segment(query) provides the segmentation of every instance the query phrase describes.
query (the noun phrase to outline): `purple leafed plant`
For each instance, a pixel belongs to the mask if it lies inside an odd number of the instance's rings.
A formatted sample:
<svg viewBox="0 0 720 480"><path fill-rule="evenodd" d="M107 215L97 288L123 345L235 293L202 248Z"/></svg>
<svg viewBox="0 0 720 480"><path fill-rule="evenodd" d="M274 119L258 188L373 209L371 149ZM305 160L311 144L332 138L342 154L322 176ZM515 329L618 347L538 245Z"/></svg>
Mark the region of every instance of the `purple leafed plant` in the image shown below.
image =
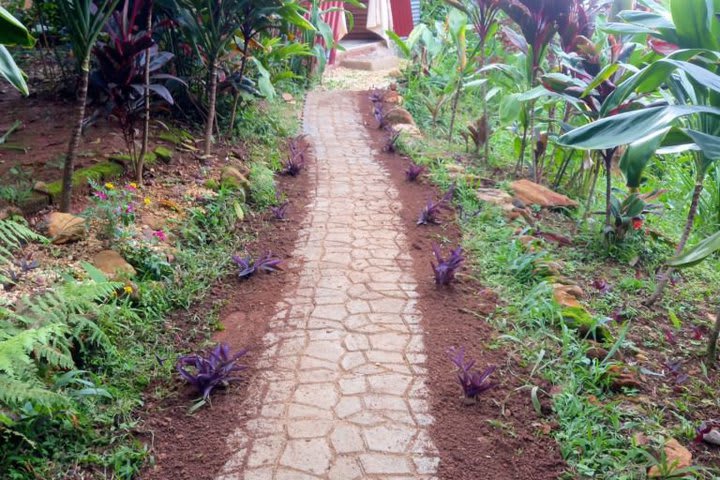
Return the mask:
<svg viewBox="0 0 720 480"><path fill-rule="evenodd" d="M413 182L417 181L418 177L427 169L425 167L412 163L408 168L405 173L407 181Z"/></svg>
<svg viewBox="0 0 720 480"><path fill-rule="evenodd" d="M459 247L451 251L449 256L447 259L443 259L439 246L437 244L433 244L432 249L437 263L431 262L434 273L435 281L437 285L446 286L450 284L454 279L457 271L465 260L462 254L462 248Z"/></svg>
<svg viewBox="0 0 720 480"><path fill-rule="evenodd" d="M438 224L438 215L443 208L450 208L450 204L454 195L455 189L455 185L453 184L438 202L434 202L430 199L421 212L418 219L417 225Z"/></svg>
<svg viewBox="0 0 720 480"><path fill-rule="evenodd" d="M374 115L375 118L378 123L378 128L382 130L385 126L385 114L384 112L381 104L375 104L374 107L373 111Z"/></svg>
<svg viewBox="0 0 720 480"><path fill-rule="evenodd" d="M462 390L465 399L470 400L475 400L478 396L497 385L496 383L489 381L490 375L496 370L496 366L489 366L482 372L474 369L476 361L473 359L465 359L465 347L450 347L447 352L450 359L457 369L457 378Z"/></svg>
<svg viewBox="0 0 720 480"><path fill-rule="evenodd" d="M263 256L254 261L253 261L251 257L245 257L233 256L232 259L238 266L240 271L237 275L241 278L248 278L256 273L263 271L269 273L282 270L279 265L282 261L278 258L273 256L272 253L268 252Z"/></svg>
<svg viewBox="0 0 720 480"><path fill-rule="evenodd" d="M385 92L382 90L378 89L374 90L370 93L369 98L374 105L378 104L382 104L383 101L384 103L385 96Z"/></svg>
<svg viewBox="0 0 720 480"><path fill-rule="evenodd" d="M384 152L395 153L397 149L397 142L400 137L400 132L396 130L389 126L389 135L386 144L383 148Z"/></svg>
<svg viewBox="0 0 720 480"><path fill-rule="evenodd" d="M296 176L301 172L305 165L305 151L307 150L307 146L302 146L300 142L304 137L304 135L300 135L290 140L289 145L289 154L288 158L284 163L281 173L282 175Z"/></svg>
<svg viewBox="0 0 720 480"><path fill-rule="evenodd" d="M285 220L286 218L287 210L290 202L286 200L279 205L275 206L271 206L270 209L275 219L280 220Z"/></svg>
<svg viewBox="0 0 720 480"><path fill-rule="evenodd" d="M240 358L247 354L248 350L243 349L232 355L229 346L223 343L218 345L205 356L201 354L193 354L179 357L176 363L176 368L181 377L194 387L204 400L208 399L213 389L219 386L226 386L231 382L241 379L237 373L247 368L236 363Z"/></svg>

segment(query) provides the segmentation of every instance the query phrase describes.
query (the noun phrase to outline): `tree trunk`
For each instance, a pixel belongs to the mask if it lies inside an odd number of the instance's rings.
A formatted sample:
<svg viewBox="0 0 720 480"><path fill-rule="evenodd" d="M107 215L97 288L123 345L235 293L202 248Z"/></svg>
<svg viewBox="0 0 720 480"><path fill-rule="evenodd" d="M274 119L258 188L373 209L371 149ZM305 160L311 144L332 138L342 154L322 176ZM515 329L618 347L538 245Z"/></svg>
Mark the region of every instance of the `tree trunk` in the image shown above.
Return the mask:
<svg viewBox="0 0 720 480"><path fill-rule="evenodd" d="M90 61L89 56L83 62L81 68L81 79L79 94L75 110L75 122L72 136L69 145L63 168L62 190L60 207L60 211L65 212L70 212L72 193L72 184L75 160L81 139L85 114L89 77L89 65Z"/></svg>
<svg viewBox="0 0 720 480"><path fill-rule="evenodd" d="M708 341L707 358L708 363L712 366L715 364L717 357L717 342L720 335L720 307L718 307L716 319L714 327L711 333Z"/></svg>
<svg viewBox="0 0 720 480"><path fill-rule="evenodd" d="M245 38L244 41L243 52L243 56L241 62L239 82L240 86L242 86L242 83L246 66L248 50L249 43L252 38ZM230 123L228 131L228 136L231 136L234 128L236 113L238 104L240 97L241 88L238 88L234 101Z"/></svg>
<svg viewBox="0 0 720 480"><path fill-rule="evenodd" d="M461 80L458 80L458 85L453 100L451 115L451 119L449 128L448 139L448 143L452 143L452 139L457 110L460 97L461 96L462 86Z"/></svg>
<svg viewBox="0 0 720 480"><path fill-rule="evenodd" d="M611 207L612 189L612 160L614 153L614 149L604 151L603 154L606 172L606 184L605 199L606 203L605 222L606 228L612 228L612 211Z"/></svg>
<svg viewBox="0 0 720 480"><path fill-rule="evenodd" d="M702 193L703 187L702 179L698 179L694 189L693 195L685 227L680 240L675 251L676 255L682 252L693 228L694 220L696 216L700 197ZM653 294L645 303L646 306L651 306L662 297L664 290L672 275L674 268L668 267L661 275L656 288Z"/></svg>
<svg viewBox="0 0 720 480"><path fill-rule="evenodd" d="M149 90L150 78L150 50L146 50L146 59L144 69L144 82L145 86L144 99L144 119L142 145L140 154L136 160L135 168L136 180L139 185L142 185L143 179L143 174L145 159L148 150L149 138L150 110L150 94ZM146 27L148 34L152 35L152 3L150 3Z"/></svg>
<svg viewBox="0 0 720 480"><path fill-rule="evenodd" d="M212 60L209 65L209 69L210 75L208 116L206 122L205 136L204 155L209 156L211 152L211 143L214 124L216 105L217 83L217 76L215 60Z"/></svg>

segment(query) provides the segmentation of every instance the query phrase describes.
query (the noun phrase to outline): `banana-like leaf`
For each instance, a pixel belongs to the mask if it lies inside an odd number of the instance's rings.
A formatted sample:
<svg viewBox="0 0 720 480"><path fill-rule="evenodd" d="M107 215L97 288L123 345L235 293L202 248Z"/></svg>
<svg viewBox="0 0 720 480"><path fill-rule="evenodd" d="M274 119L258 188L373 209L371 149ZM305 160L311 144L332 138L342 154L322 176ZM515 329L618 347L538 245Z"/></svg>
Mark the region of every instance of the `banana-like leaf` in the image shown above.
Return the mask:
<svg viewBox="0 0 720 480"><path fill-rule="evenodd" d="M5 45L17 45L31 47L35 44L35 40L24 26L4 8L0 5L0 44Z"/></svg>
<svg viewBox="0 0 720 480"><path fill-rule="evenodd" d="M639 188L642 178L642 174L647 164L657 151L671 127L667 127L650 136L630 144L624 153L618 166L625 176L627 188Z"/></svg>
<svg viewBox="0 0 720 480"><path fill-rule="evenodd" d="M704 113L720 116L720 109L711 107L680 105L651 107L607 117L578 128L558 138L557 143L567 146L592 150L613 148L622 145L632 144L654 134L658 131L671 125L675 120L686 116Z"/></svg>
<svg viewBox="0 0 720 480"><path fill-rule="evenodd" d="M678 42L673 42L685 48L704 48L712 50L718 50L719 45L717 39L713 33L713 21L716 21L713 0L672 0L671 5L672 18L678 38Z"/></svg>
<svg viewBox="0 0 720 480"><path fill-rule="evenodd" d="M635 92L643 93L654 92L667 81L669 77L675 70L680 69L699 84L713 91L720 92L720 77L704 68L686 61L701 54L716 56L718 54L704 50L683 50L674 53L669 57L654 62L633 75L618 85L611 95L604 102L600 111L600 116L606 116L613 110L619 106Z"/></svg>
<svg viewBox="0 0 720 480"><path fill-rule="evenodd" d="M18 90L25 95L29 93L26 81L24 75L14 61L11 55L5 46L0 45L0 76L4 78L8 81Z"/></svg>
<svg viewBox="0 0 720 480"><path fill-rule="evenodd" d="M405 58L410 58L411 54L411 49L409 46L398 34L391 30L387 30L386 33L391 40L395 43L402 53Z"/></svg>
<svg viewBox="0 0 720 480"><path fill-rule="evenodd" d="M678 256L671 259L667 262L668 265L677 268L684 268L693 266L701 262L720 249L720 232L718 232L705 239L693 248L686 252Z"/></svg>

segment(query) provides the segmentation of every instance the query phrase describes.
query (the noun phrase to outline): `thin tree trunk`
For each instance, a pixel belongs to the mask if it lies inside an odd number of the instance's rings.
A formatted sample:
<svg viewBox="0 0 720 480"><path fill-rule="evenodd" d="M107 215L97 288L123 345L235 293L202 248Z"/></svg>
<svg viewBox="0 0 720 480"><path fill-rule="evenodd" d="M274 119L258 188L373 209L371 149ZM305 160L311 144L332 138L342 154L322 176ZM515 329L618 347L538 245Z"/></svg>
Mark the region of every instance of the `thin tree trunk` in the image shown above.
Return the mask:
<svg viewBox="0 0 720 480"><path fill-rule="evenodd" d="M145 85L144 100L144 119L142 145L140 154L136 161L135 169L136 179L137 183L141 185L143 180L143 174L145 159L148 150L149 142L150 110L150 94L149 90L150 78L150 50L146 50L146 59L144 67L144 81ZM152 2L150 5L146 26L147 33L152 35Z"/></svg>
<svg viewBox="0 0 720 480"><path fill-rule="evenodd" d="M75 160L81 139L85 114L89 77L89 66L90 60L88 56L83 62L81 68L81 83L75 111L75 123L64 164L63 173L60 211L65 212L70 212L72 193L72 184Z"/></svg>
<svg viewBox="0 0 720 480"><path fill-rule="evenodd" d="M717 342L720 335L720 308L719 306L717 313L715 324L708 341L707 358L708 363L712 366L715 364L717 357Z"/></svg>
<svg viewBox="0 0 720 480"><path fill-rule="evenodd" d="M244 39L243 56L241 62L239 82L241 87L244 76L244 72L246 67L248 48L250 39ZM232 135L233 130L234 126L237 108L240 97L241 88L238 88L234 101L230 123L230 126L228 132L228 136Z"/></svg>
<svg viewBox="0 0 720 480"><path fill-rule="evenodd" d="M459 80L458 86L454 96L451 114L451 119L449 129L448 139L448 143L452 143L452 138L458 105L461 94L462 88L461 80Z"/></svg>
<svg viewBox="0 0 720 480"><path fill-rule="evenodd" d="M612 228L612 210L611 206L612 190L612 160L614 153L614 149L603 151L603 155L606 172L606 182L605 199L606 203L605 220L606 228Z"/></svg>
<svg viewBox="0 0 720 480"><path fill-rule="evenodd" d="M685 227L675 252L676 254L680 254L683 250L692 230L698 207L699 201L703 188L702 180L698 180L695 186L691 203ZM668 267L661 275L655 290L651 297L645 303L646 306L651 306L662 297L664 290L672 275L674 268Z"/></svg>
<svg viewBox="0 0 720 480"><path fill-rule="evenodd" d="M204 155L209 156L211 152L211 143L214 124L216 105L217 83L217 76L215 60L212 60L209 65L210 76L209 93L209 99L208 116L206 122L205 136Z"/></svg>
<svg viewBox="0 0 720 480"><path fill-rule="evenodd" d="M589 191L585 207L585 211L583 215L583 221L585 221L590 213L590 210L592 206L592 201L594 194L600 170L600 162L596 161L593 165L593 170L591 173L591 182Z"/></svg>

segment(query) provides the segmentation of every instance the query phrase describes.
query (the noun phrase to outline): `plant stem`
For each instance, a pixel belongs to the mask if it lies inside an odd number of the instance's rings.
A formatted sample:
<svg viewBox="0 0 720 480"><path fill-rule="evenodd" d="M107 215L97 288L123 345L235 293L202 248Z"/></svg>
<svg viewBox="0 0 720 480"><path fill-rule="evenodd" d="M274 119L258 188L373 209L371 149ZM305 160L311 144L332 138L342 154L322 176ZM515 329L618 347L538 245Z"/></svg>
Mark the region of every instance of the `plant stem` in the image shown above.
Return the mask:
<svg viewBox="0 0 720 480"><path fill-rule="evenodd" d="M243 52L243 56L241 62L239 81L239 85L242 86L242 83L246 66L248 49L250 38L245 38L244 41ZM237 108L240 97L241 92L241 88L238 88L235 97L232 112L229 129L228 130L228 136L231 136L233 131L236 115Z"/></svg>
<svg viewBox="0 0 720 480"><path fill-rule="evenodd" d="M715 364L717 357L717 342L720 335L720 307L718 307L715 324L713 329L708 340L707 359L708 363L712 366Z"/></svg>
<svg viewBox="0 0 720 480"><path fill-rule="evenodd" d="M70 212L72 194L72 184L75 160L80 143L85 115L86 103L88 90L89 76L90 54L88 53L81 66L80 88L75 110L75 123L64 164L63 171L62 188L60 208L61 212Z"/></svg>
<svg viewBox="0 0 720 480"><path fill-rule="evenodd" d="M452 138L458 105L462 90L461 80L458 80L458 85L456 89L453 101L451 112L451 119L449 128L448 139L448 143L452 143Z"/></svg>
<svg viewBox="0 0 720 480"><path fill-rule="evenodd" d="M136 181L140 185L142 184L145 159L148 150L149 138L150 110L150 94L149 90L150 80L150 49L147 49L144 68L144 81L145 85L144 98L144 117L142 145L140 154L137 159L135 166ZM150 2L146 27L148 34L152 35L152 2Z"/></svg>
<svg viewBox="0 0 720 480"><path fill-rule="evenodd" d="M612 211L611 207L612 191L612 160L615 149L609 149L602 152L606 171L606 184L605 199L606 203L605 222L606 227L612 228Z"/></svg>
<svg viewBox="0 0 720 480"><path fill-rule="evenodd" d="M215 115L216 107L217 83L216 60L213 58L210 62L208 67L210 76L209 81L209 99L208 114L206 122L204 152L204 156L209 156L211 152L211 146Z"/></svg>
<svg viewBox="0 0 720 480"><path fill-rule="evenodd" d="M703 187L702 179L698 179L695 186L691 203L686 223L681 237L675 251L676 256L683 251L692 230L698 207L700 197L702 193ZM658 283L654 292L651 297L644 302L646 306L651 306L661 298L666 287L675 269L669 266L660 276Z"/></svg>

